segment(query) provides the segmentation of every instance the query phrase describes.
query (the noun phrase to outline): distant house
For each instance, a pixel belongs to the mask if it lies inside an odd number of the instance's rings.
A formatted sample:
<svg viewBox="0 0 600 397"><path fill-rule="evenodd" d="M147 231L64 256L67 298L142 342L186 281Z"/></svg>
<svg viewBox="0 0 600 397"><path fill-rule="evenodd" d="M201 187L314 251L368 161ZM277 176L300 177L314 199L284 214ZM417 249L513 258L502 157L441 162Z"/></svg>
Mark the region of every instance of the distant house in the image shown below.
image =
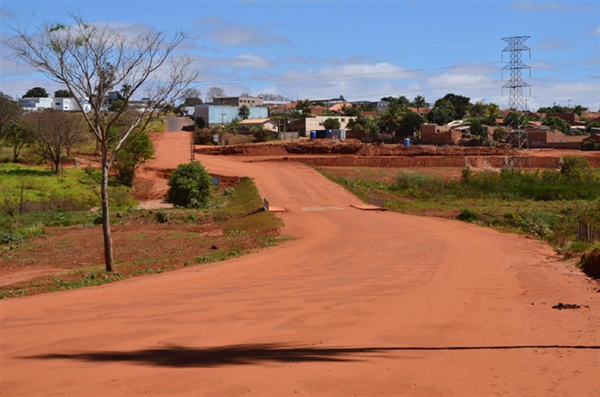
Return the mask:
<svg viewBox="0 0 600 397"><path fill-rule="evenodd" d="M240 97L218 96L214 96L212 103L213 105L222 106L233 106L240 107L244 105L250 107L263 106L264 102L263 98L253 97Z"/></svg>
<svg viewBox="0 0 600 397"><path fill-rule="evenodd" d="M574 126L585 126L585 123L581 122L579 115L575 113L548 113L547 112L546 117L555 117L560 118L566 121L569 125Z"/></svg>
<svg viewBox="0 0 600 397"><path fill-rule="evenodd" d="M53 109L53 98L22 98L18 100L18 102L22 108L26 111L40 110L47 109Z"/></svg>
<svg viewBox="0 0 600 397"><path fill-rule="evenodd" d="M53 109L61 111L78 111L82 109L74 98L53 98ZM88 101L82 101L83 109L86 112L91 112L91 106Z"/></svg>
<svg viewBox="0 0 600 397"><path fill-rule="evenodd" d="M462 137L463 131L458 129L452 129L447 126L442 126L435 124L426 123L421 125L421 144L438 145L456 145Z"/></svg>
<svg viewBox="0 0 600 397"><path fill-rule="evenodd" d="M207 127L211 127L229 123L238 120L239 112L240 107L234 106L220 106L208 103L210 104L201 104L195 106L194 114L197 119L202 119ZM249 107L250 113L248 119L268 119L268 109L265 107Z"/></svg>
<svg viewBox="0 0 600 397"><path fill-rule="evenodd" d="M248 119L240 121L239 125L238 132L249 132L252 127L260 127L263 129L268 130L274 132L279 132L279 126L277 121L267 118L262 119Z"/></svg>
<svg viewBox="0 0 600 397"><path fill-rule="evenodd" d="M295 120L287 124L287 131L295 131L308 136L310 131L323 130L324 128L323 124L326 120L330 118L337 119L340 121L340 130L346 130L348 122L352 120L356 119L356 117L341 116L324 116L320 116L310 117Z"/></svg>
<svg viewBox="0 0 600 397"><path fill-rule="evenodd" d="M75 98L64 98L23 98L19 99L19 103L25 111L35 111L47 109L52 109L60 111L79 111L81 109ZM91 106L88 101L81 101L85 112L91 112Z"/></svg>

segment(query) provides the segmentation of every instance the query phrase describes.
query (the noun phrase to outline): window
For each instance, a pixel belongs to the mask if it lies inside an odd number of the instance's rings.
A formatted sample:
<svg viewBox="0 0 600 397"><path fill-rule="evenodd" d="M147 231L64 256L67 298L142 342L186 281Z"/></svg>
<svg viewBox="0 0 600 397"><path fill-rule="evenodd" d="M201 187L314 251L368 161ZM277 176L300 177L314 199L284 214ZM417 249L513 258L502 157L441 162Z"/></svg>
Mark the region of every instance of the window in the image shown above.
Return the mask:
<svg viewBox="0 0 600 397"><path fill-rule="evenodd" d="M340 121L342 122L345 122L345 119L343 118L342 117Z"/></svg>

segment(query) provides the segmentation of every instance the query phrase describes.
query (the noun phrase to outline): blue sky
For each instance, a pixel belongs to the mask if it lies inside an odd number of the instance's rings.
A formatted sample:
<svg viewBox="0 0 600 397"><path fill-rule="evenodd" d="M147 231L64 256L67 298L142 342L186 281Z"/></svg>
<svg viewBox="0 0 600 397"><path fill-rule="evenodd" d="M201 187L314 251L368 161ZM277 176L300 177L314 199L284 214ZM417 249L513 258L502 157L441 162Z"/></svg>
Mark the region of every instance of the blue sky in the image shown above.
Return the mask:
<svg viewBox="0 0 600 397"><path fill-rule="evenodd" d="M192 1L185 2L119 1L3 1L0 5L0 34L4 40L11 36L10 26L26 27L31 30L45 22L69 21L68 12L75 11L91 21L111 23L130 30L145 24L166 32L184 29L191 35L181 48L195 58L201 76L196 86L203 94L212 86L222 87L228 95L271 93L280 94L292 99L344 97L348 100L377 100L382 97L403 95L411 99L420 94L432 102L450 92L507 107L509 90L501 90L510 75L501 71L511 57L501 52L507 45L501 38L509 36L532 36L526 43L532 54L523 53L523 61L531 67L531 79L527 71L523 72L524 80L531 85L531 95L525 90L529 108L535 110L541 106L580 104L597 111L600 105L600 2L486 1L393 1L377 2L355 1ZM41 86L52 92L62 87L44 78L24 64L11 59L7 47L1 46L0 92L21 97L30 87Z"/></svg>

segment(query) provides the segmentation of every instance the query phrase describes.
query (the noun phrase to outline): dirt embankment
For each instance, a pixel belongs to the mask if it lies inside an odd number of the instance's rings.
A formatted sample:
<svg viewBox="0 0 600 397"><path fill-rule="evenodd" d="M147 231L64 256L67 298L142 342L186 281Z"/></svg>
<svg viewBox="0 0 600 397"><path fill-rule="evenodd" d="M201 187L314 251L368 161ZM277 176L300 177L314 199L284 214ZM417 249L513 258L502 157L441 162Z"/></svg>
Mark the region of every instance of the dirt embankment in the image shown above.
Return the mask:
<svg viewBox="0 0 600 397"><path fill-rule="evenodd" d="M260 161L294 161L313 166L350 166L373 167L452 167L499 168L506 164L510 157L516 157L525 168L553 168L558 166L565 155L574 154L586 156L594 166L600 167L600 153L573 151L537 151L533 150L523 151L520 155L503 148L459 147L411 146L376 144L362 144L359 140L349 139L347 140L319 140L303 141L283 144L241 145L218 147L204 147L196 149L198 154L215 155L260 157Z"/></svg>
<svg viewBox="0 0 600 397"><path fill-rule="evenodd" d="M400 145L378 144L363 144L359 141L354 139L345 140L316 140L295 142L283 144L251 145L241 145L217 147L204 147L196 150L198 154L219 155L269 156L292 154L305 155L347 155L370 156L485 156L497 156L505 154L505 148L468 148L464 147L442 148L431 146L413 146L407 147Z"/></svg>

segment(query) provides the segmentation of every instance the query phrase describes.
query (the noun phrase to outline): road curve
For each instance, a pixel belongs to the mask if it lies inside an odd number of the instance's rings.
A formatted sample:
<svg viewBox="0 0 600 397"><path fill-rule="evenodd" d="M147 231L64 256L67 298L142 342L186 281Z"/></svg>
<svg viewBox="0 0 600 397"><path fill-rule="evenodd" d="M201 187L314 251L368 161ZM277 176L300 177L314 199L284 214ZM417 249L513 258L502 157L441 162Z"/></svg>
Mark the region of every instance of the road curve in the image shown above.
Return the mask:
<svg viewBox="0 0 600 397"><path fill-rule="evenodd" d="M537 241L455 221L358 210L350 207L357 199L310 168L298 164L245 162L243 158L196 156L213 173L253 177L262 195L274 205L290 209L280 215L292 240L280 246L233 260L85 289L0 301L2 334L1 391L4 395L74 395L283 396L297 395L326 396L429 396L502 395L519 396L600 395L598 286L564 263L558 262L552 250ZM157 139L157 159L150 168L171 168L189 159L189 137L181 133L165 133ZM550 307L559 302L587 305L579 310L555 310Z"/></svg>

